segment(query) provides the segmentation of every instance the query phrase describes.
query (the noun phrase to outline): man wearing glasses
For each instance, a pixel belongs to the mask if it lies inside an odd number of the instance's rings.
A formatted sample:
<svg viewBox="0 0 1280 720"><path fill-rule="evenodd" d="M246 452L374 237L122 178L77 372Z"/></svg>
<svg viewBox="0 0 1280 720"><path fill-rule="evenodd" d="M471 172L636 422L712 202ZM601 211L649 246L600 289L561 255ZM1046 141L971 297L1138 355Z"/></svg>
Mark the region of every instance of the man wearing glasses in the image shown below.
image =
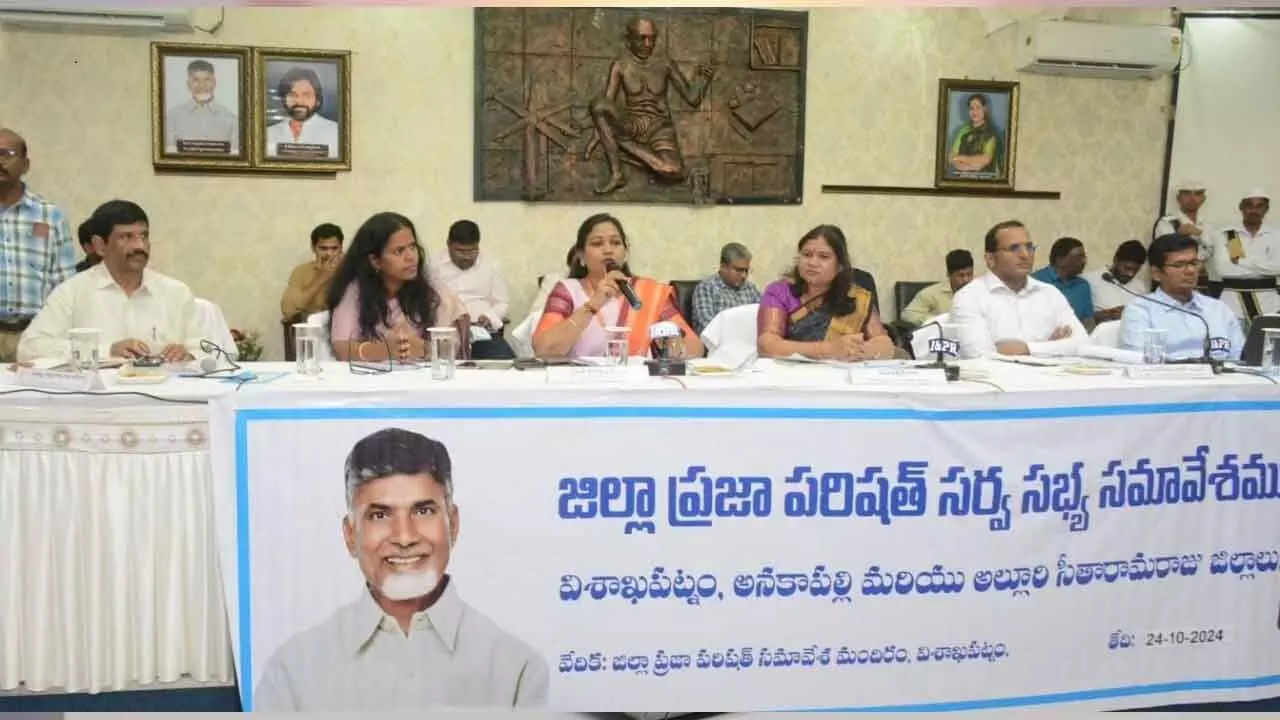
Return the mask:
<svg viewBox="0 0 1280 720"><path fill-rule="evenodd" d="M1202 317L1208 325L1210 338L1227 338L1231 349L1215 359L1239 360L1245 339L1241 325L1231 310L1224 302L1196 292L1195 288L1202 262L1199 257L1199 242L1192 236L1168 234L1155 239L1148 250L1148 261L1153 279L1159 284L1159 289L1147 296L1153 303L1136 299L1125 306L1121 319L1120 341L1122 348L1139 351L1144 349L1143 331L1150 329L1164 330L1166 354L1169 359L1198 358L1203 355L1205 342L1205 326L1194 318L1188 316L1188 312ZM1186 313L1175 310L1169 305L1181 307Z"/></svg>
<svg viewBox="0 0 1280 720"><path fill-rule="evenodd" d="M19 339L55 287L75 274L75 244L66 218L58 207L28 189L22 179L30 167L27 144L21 136L8 128L0 128L0 362L7 363L15 359Z"/></svg>
<svg viewBox="0 0 1280 720"><path fill-rule="evenodd" d="M985 235L984 256L989 272L967 285L955 295L949 323L959 325L960 352L963 358L1002 355L1060 356L1073 354L1088 341L1087 332L1063 294L1057 288L1029 276L1035 260L1036 245L1032 243L1027 228L1018 220L1008 220L993 226Z"/></svg>
<svg viewBox="0 0 1280 720"><path fill-rule="evenodd" d="M692 326L696 332L701 333L716 315L725 310L742 305L755 304L761 302L761 293L755 284L748 280L752 256L745 246L736 242L730 242L721 248L719 270L717 274L709 276L698 283L692 295Z"/></svg>

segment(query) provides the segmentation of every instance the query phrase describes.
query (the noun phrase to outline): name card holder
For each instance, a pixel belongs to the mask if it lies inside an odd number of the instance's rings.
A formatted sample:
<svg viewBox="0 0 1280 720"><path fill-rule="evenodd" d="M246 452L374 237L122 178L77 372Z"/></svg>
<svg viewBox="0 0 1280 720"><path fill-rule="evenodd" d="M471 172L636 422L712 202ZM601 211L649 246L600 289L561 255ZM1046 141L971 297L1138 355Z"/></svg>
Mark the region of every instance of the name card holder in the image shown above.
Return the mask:
<svg viewBox="0 0 1280 720"><path fill-rule="evenodd" d="M943 368L908 367L901 367L868 369L855 367L849 368L849 383L856 385L946 385L947 379Z"/></svg>
<svg viewBox="0 0 1280 720"><path fill-rule="evenodd" d="M606 384L647 384L652 383L647 367L643 365L611 366L589 365L568 365L546 367L548 384L557 385Z"/></svg>
<svg viewBox="0 0 1280 720"><path fill-rule="evenodd" d="M21 367L17 373L17 384L24 387L62 392L89 392L106 390L98 372L81 372Z"/></svg>
<svg viewBox="0 0 1280 720"><path fill-rule="evenodd" d="M1131 365L1124 368L1124 376L1131 379L1212 379L1214 375L1212 367L1206 364L1163 364L1161 365Z"/></svg>

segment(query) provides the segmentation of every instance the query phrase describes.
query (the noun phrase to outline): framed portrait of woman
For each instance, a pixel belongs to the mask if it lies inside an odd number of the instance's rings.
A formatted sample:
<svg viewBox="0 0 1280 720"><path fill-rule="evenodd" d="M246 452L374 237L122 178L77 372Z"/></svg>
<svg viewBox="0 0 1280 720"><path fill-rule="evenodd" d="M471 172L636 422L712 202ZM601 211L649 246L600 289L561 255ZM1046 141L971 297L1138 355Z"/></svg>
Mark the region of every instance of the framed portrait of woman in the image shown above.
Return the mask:
<svg viewBox="0 0 1280 720"><path fill-rule="evenodd" d="M1019 91L1019 84L1015 82L940 79L939 86L935 186L939 188L966 188L1000 190L1014 190Z"/></svg>

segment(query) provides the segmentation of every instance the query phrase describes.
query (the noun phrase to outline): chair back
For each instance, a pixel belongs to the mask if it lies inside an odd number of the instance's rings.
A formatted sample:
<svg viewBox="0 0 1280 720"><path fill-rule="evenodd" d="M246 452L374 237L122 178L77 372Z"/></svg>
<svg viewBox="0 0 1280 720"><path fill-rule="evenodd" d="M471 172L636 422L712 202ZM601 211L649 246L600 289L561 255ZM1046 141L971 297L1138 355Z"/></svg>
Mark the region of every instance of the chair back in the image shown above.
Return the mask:
<svg viewBox="0 0 1280 720"><path fill-rule="evenodd" d="M1280 315L1261 315L1254 318L1250 327L1246 341L1241 353L1241 362L1246 365L1255 366L1261 366L1264 350L1263 340L1265 330L1280 328Z"/></svg>
<svg viewBox="0 0 1280 720"><path fill-rule="evenodd" d="M296 332L293 327L295 323L292 319L285 318L281 320L282 327L284 356L286 361L291 362L296 361Z"/></svg>
<svg viewBox="0 0 1280 720"><path fill-rule="evenodd" d="M225 317L219 306L208 300L201 298L195 298L197 318L202 336L220 347L233 359L238 359L238 350Z"/></svg>
<svg viewBox="0 0 1280 720"><path fill-rule="evenodd" d="M1117 320L1103 322L1098 324L1090 335L1090 345L1114 348L1120 347L1120 336L1121 322Z"/></svg>
<svg viewBox="0 0 1280 720"><path fill-rule="evenodd" d="M692 301L693 293L700 280L672 280L668 282L674 290L676 298L676 305L682 315L686 321L692 323L692 311L693 313Z"/></svg>
<svg viewBox="0 0 1280 720"><path fill-rule="evenodd" d="M894 290L895 312L895 318L901 318L902 313L920 291L934 284L933 282L908 281L900 281L895 283Z"/></svg>
<svg viewBox="0 0 1280 720"><path fill-rule="evenodd" d="M701 338L708 353L721 346L734 342L743 343L755 347L757 343L759 303L732 307L721 312L714 317L701 334Z"/></svg>

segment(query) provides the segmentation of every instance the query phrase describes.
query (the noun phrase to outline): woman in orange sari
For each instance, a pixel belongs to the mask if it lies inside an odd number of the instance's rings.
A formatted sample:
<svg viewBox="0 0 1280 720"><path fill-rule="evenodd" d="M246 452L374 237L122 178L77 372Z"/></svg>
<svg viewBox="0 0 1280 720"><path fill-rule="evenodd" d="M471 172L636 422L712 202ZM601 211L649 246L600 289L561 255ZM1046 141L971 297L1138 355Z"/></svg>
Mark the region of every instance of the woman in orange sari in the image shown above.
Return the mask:
<svg viewBox="0 0 1280 720"><path fill-rule="evenodd" d="M873 304L871 291L854 284L851 259L844 234L836 225L822 225L811 230L800 240L796 265L787 278L770 284L763 293L758 313L758 352L761 357L786 357L797 354L816 359L850 361L894 358L895 348Z"/></svg>
<svg viewBox="0 0 1280 720"><path fill-rule="evenodd" d="M607 213L590 216L580 227L572 254L569 277L557 284L550 294L532 340L533 348L537 357L588 357L605 355L609 334L606 327L625 327L629 329L629 355L647 356L649 352L649 329L655 323L665 321L675 322L683 332L683 357L699 357L702 353L702 344L677 308L673 289L668 285L646 277L633 276L627 264L628 245L624 229L617 219ZM619 286L625 282L629 282L642 305L634 311L622 295Z"/></svg>

